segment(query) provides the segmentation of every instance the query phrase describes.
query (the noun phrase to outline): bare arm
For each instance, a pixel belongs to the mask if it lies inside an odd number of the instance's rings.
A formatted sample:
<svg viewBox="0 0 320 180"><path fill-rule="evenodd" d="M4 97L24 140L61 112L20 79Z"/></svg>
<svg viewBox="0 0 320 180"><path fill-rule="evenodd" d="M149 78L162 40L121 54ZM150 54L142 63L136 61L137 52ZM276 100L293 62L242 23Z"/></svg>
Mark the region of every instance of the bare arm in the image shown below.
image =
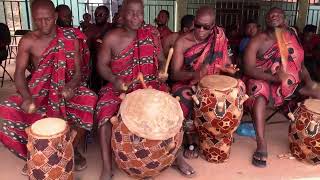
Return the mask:
<svg viewBox="0 0 320 180"><path fill-rule="evenodd" d="M312 87L312 86L314 83L310 76L310 75L308 71L304 65L304 63L302 63L301 72L300 77L301 75L301 79L305 84L307 86Z"/></svg>
<svg viewBox="0 0 320 180"><path fill-rule="evenodd" d="M110 66L112 55L111 47L112 41L112 34L108 35L106 35L103 39L102 45L98 53L97 69L101 77L106 80L114 84L117 79L116 75L113 74L111 70Z"/></svg>
<svg viewBox="0 0 320 180"><path fill-rule="evenodd" d="M173 67L172 69L173 79L177 81L185 81L193 79L194 75L194 72L188 72L183 70L184 57L183 56L184 52L184 48L183 44L184 42L182 38L180 39L178 39L174 46L174 50L172 63Z"/></svg>
<svg viewBox="0 0 320 180"><path fill-rule="evenodd" d="M260 80L262 80L274 82L281 82L277 76L273 76L272 74L266 73L262 70L256 67L256 57L258 53L259 48L263 40L261 39L264 39L260 36L256 36L258 37L253 38L246 49L244 59L244 66L245 74L253 78Z"/></svg>
<svg viewBox="0 0 320 180"><path fill-rule="evenodd" d="M158 55L159 67L159 72L164 72L165 69L166 59L164 55L164 53L162 47L163 46L160 46L160 50Z"/></svg>
<svg viewBox="0 0 320 180"><path fill-rule="evenodd" d="M67 87L68 86L73 89L79 86L81 82L81 68L82 58L80 54L80 50L79 45L80 47L79 40L75 40L74 42L75 52L74 50L74 55L75 71L71 81L67 83Z"/></svg>
<svg viewBox="0 0 320 180"><path fill-rule="evenodd" d="M25 75L25 72L27 68L29 61L31 45L32 40L27 38L27 36L31 36L28 34L22 38L19 43L18 47L18 51L16 59L16 66L14 75L15 83L17 89L21 95L23 99L24 100L28 100L32 99L32 96L29 90Z"/></svg>

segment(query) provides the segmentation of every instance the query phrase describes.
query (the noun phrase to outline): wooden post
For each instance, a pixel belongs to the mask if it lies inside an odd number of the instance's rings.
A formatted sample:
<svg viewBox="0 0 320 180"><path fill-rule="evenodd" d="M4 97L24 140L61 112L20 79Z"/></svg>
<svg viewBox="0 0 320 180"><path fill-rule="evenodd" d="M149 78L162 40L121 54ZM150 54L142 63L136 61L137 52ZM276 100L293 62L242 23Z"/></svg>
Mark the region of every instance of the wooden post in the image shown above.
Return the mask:
<svg viewBox="0 0 320 180"><path fill-rule="evenodd" d="M300 31L302 31L304 27L306 24L308 12L309 4L309 0L299 0L298 3L298 16L296 20L296 24Z"/></svg>
<svg viewBox="0 0 320 180"><path fill-rule="evenodd" d="M175 18L176 16L175 22L176 26L175 30L176 32L180 31L180 20L181 20L183 16L187 14L187 0L176 0L176 14Z"/></svg>

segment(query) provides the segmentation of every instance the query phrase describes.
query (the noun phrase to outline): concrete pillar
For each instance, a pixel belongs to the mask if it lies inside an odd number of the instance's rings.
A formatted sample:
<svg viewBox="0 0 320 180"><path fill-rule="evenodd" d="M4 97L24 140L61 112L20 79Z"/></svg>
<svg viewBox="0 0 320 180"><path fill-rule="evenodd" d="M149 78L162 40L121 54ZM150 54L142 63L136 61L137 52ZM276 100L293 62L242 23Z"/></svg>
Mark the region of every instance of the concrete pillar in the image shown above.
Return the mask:
<svg viewBox="0 0 320 180"><path fill-rule="evenodd" d="M298 3L298 16L296 22L296 24L300 31L302 31L304 27L306 24L308 12L309 6L309 0L299 0Z"/></svg>
<svg viewBox="0 0 320 180"><path fill-rule="evenodd" d="M187 14L187 0L176 0L176 15L175 24L176 24L175 29L176 33L178 31L180 31L180 21L183 16Z"/></svg>

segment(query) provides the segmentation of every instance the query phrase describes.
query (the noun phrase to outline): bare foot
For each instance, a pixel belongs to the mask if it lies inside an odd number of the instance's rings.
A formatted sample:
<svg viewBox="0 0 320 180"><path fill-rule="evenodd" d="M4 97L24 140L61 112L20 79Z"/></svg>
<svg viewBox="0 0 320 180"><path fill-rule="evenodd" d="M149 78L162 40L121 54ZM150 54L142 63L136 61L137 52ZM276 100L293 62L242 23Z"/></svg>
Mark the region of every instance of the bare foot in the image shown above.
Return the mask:
<svg viewBox="0 0 320 180"><path fill-rule="evenodd" d="M195 176L196 172L194 170L183 158L181 153L179 153L173 165L171 166L173 167L179 171L181 175L183 175L185 177L191 178Z"/></svg>
<svg viewBox="0 0 320 180"><path fill-rule="evenodd" d="M110 170L102 170L102 172L100 176L99 180L111 180L113 176L113 175Z"/></svg>
<svg viewBox="0 0 320 180"><path fill-rule="evenodd" d="M27 164L25 164L21 171L21 174L25 176L28 176L28 169Z"/></svg>

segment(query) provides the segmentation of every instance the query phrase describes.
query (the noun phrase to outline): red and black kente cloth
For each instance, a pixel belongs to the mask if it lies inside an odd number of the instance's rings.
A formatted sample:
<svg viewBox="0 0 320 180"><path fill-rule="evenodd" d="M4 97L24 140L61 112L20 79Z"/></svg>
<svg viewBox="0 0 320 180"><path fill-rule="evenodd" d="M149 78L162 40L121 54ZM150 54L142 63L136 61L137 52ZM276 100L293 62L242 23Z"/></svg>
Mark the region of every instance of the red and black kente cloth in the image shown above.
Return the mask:
<svg viewBox="0 0 320 180"><path fill-rule="evenodd" d="M13 152L21 158L26 160L27 152L26 146L27 140L25 129L44 116L49 117L55 117L64 119L73 125L83 128L87 130L91 130L93 122L93 118L97 97L95 93L85 87L89 71L89 51L87 47L85 37L78 29L70 28L62 28L58 27L56 30L56 37L50 43L42 55L37 68L33 73L28 85L30 91L37 107L37 112L33 114L26 114L20 107L23 101L22 97L18 94L10 97L7 100L0 103L0 140L9 150ZM74 89L75 95L70 100L66 101L61 94L64 87L72 78L75 71L75 63L74 59L75 51L75 41L79 41L80 46L82 82L80 87Z"/></svg>
<svg viewBox="0 0 320 180"><path fill-rule="evenodd" d="M143 88L140 82L136 79L140 71L143 74L145 82L147 86L151 86L155 89L166 91L168 90L166 85L158 80L159 67L158 56L160 52L161 48L160 38L159 33L156 28L150 25L145 25L137 31L137 38L135 39L119 54L113 57L111 64L112 73L122 80L124 83L129 84L129 88L127 94L135 90ZM120 93L114 89L113 84L109 83L104 87L100 90L96 113L98 122L100 126L104 124L113 116L117 113L121 102Z"/></svg>

